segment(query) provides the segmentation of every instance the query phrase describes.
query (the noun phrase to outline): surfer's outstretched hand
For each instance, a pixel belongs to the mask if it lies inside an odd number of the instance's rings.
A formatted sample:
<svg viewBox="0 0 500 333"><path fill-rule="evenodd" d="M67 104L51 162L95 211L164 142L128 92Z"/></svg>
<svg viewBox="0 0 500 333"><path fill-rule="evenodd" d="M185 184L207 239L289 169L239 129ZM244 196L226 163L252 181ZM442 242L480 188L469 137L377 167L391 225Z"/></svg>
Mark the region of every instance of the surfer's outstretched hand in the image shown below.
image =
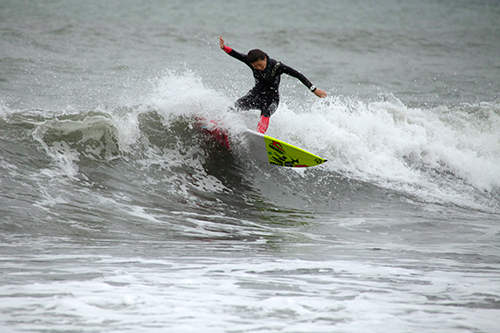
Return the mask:
<svg viewBox="0 0 500 333"><path fill-rule="evenodd" d="M222 36L223 35L219 36L220 42L219 40L219 44L220 48L224 50L225 46L224 39L223 40Z"/></svg>
<svg viewBox="0 0 500 333"><path fill-rule="evenodd" d="M318 88L314 91L314 93L315 95L321 98L326 98L327 96L326 92Z"/></svg>

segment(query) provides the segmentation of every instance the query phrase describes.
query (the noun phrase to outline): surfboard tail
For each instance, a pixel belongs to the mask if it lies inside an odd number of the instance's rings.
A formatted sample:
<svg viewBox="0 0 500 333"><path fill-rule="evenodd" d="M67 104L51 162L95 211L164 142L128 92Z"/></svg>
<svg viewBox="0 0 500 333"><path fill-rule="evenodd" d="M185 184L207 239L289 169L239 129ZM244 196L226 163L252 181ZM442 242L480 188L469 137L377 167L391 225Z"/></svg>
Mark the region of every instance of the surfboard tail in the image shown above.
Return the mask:
<svg viewBox="0 0 500 333"><path fill-rule="evenodd" d="M197 126L205 133L215 142L219 143L224 149L230 150L230 145L228 131L222 126L220 126L218 122L214 120L209 120L200 117L195 119Z"/></svg>

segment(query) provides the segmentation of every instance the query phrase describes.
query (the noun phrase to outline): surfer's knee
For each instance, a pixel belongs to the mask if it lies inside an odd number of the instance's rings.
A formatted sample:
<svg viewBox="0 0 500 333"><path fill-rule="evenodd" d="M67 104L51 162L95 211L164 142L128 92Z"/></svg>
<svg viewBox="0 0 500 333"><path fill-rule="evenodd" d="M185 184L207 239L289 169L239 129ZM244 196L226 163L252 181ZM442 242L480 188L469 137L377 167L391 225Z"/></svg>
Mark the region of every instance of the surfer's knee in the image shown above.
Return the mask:
<svg viewBox="0 0 500 333"><path fill-rule="evenodd" d="M276 102L272 102L269 106L265 107L261 112L261 116L269 117L274 114L277 109L278 105L278 103Z"/></svg>
<svg viewBox="0 0 500 333"><path fill-rule="evenodd" d="M237 110L249 110L251 107L251 103L250 103L246 100L242 98L241 98L237 100L234 105Z"/></svg>

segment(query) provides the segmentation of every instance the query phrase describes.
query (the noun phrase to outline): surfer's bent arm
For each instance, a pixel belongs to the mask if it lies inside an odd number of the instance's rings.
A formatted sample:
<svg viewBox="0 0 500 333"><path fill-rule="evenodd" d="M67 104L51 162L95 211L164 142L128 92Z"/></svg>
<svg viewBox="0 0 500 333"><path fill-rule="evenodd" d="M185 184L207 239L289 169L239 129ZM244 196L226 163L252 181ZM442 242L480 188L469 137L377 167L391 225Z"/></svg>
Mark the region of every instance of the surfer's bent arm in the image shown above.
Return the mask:
<svg viewBox="0 0 500 333"><path fill-rule="evenodd" d="M287 74L300 80L306 87L310 89L313 85L303 74L296 70L284 64L281 64L282 69L283 73Z"/></svg>
<svg viewBox="0 0 500 333"><path fill-rule="evenodd" d="M246 55L238 52L231 48L232 47L225 46L224 51L229 55L243 62L249 66L251 65L247 63L246 59Z"/></svg>
<svg viewBox="0 0 500 333"><path fill-rule="evenodd" d="M322 90L317 88L300 72L284 64L281 65L283 73L287 74L298 79L309 89L316 95L319 97L323 98L327 96L326 92Z"/></svg>
<svg viewBox="0 0 500 333"><path fill-rule="evenodd" d="M246 59L246 55L238 52L233 49L232 48L225 45L224 46L223 51L227 53L229 55L245 63L250 66L247 62Z"/></svg>

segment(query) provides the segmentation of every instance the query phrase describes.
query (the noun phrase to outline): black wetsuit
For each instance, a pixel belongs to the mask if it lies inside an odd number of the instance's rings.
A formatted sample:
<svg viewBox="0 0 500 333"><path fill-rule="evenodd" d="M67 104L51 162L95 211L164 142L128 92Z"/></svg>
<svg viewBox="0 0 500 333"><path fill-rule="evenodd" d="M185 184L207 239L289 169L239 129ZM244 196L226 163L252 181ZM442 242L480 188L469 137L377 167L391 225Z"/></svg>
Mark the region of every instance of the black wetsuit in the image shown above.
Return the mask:
<svg viewBox="0 0 500 333"><path fill-rule="evenodd" d="M247 60L246 55L238 52L225 45L225 51L231 56L243 62L249 66L253 73L255 80L255 86L244 96L236 101L235 106L244 110L253 109L257 109L261 111L261 116L270 117L277 109L279 102L279 87L281 74L287 74L300 80L306 87L311 88L312 84L302 73L282 63L267 57L267 65L265 70L261 71L254 68Z"/></svg>

